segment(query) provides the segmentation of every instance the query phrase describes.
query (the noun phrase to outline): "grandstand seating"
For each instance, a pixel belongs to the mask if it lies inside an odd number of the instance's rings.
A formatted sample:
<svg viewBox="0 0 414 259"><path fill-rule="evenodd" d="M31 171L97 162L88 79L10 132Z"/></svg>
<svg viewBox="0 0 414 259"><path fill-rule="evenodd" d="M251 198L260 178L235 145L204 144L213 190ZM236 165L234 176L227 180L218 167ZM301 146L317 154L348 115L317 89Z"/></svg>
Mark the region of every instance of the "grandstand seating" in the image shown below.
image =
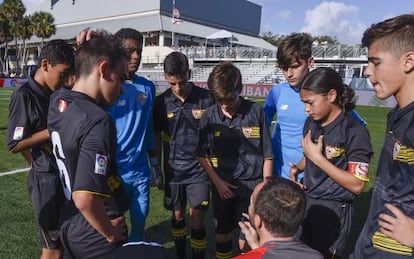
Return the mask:
<svg viewBox="0 0 414 259"><path fill-rule="evenodd" d="M210 73L215 65L222 61L232 61L241 71L244 84L270 84L284 81L283 73L277 67L276 53L256 48L238 47L231 48L217 47L213 48L201 46L192 46L188 47L180 47L175 50L185 53L189 59L192 70L192 76L191 80L195 82L206 82ZM317 66L328 66L340 70L338 67L342 65L346 68L346 62L349 61L362 67L367 61L367 49L358 45L351 46L338 44L334 45L322 45L312 47L312 54L315 58ZM162 66L163 60L167 54L175 49L164 47L154 47L152 46L143 48L142 66L139 70L139 74L154 81L165 81Z"/></svg>

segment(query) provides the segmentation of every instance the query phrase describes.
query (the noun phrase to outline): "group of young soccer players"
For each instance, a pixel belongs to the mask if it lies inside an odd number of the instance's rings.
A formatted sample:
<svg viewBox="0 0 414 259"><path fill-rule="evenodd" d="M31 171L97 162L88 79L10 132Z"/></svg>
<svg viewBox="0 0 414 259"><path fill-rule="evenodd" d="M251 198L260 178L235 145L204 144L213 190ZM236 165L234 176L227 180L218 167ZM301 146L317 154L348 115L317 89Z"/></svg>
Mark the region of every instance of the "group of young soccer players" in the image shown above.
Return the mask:
<svg viewBox="0 0 414 259"><path fill-rule="evenodd" d="M352 221L354 197L362 192L367 181L372 149L367 128L353 112L355 101L353 90L344 85L339 74L328 67L310 70L313 65L310 36L299 32L289 35L279 46L277 58L287 82L273 87L263 107L240 96L243 87L241 71L229 61L216 65L207 80L208 89L199 88L190 82L191 72L186 55L174 51L164 59L164 74L170 88L156 97L153 83L136 75L142 52L142 35L131 29L123 29L114 35L101 32L78 34L79 45L74 49L63 41L51 41L42 50L37 71L12 95L8 128L8 148L12 153L22 152L30 163L29 188L38 224L43 258L102 258L111 254L126 241L143 241L145 221L149 207L149 189L151 178L164 192L164 207L172 211L171 231L175 244L177 258L186 258L186 207L189 202L190 245L192 258L204 258L207 245L207 231L204 223L211 196L215 228L215 258L231 258L235 249L233 240L242 214L247 212L253 189L268 176L275 175L290 179L302 187L306 194L306 214L295 237L327 258L339 258L344 254ZM414 80L414 14L405 14L373 25L365 31L362 42L368 49L368 66L365 72L379 98L395 97L398 105L389 113L385 142L382 150L368 217L351 258L399 258L413 255L414 239L414 210L412 206L414 197L413 138ZM240 252L248 252L250 236L238 235ZM128 237L124 213L130 208L132 228ZM277 119L273 134L269 132L270 123L276 113ZM76 79L71 88L61 87L67 84L73 73ZM165 184L161 183L160 164L162 160Z"/></svg>

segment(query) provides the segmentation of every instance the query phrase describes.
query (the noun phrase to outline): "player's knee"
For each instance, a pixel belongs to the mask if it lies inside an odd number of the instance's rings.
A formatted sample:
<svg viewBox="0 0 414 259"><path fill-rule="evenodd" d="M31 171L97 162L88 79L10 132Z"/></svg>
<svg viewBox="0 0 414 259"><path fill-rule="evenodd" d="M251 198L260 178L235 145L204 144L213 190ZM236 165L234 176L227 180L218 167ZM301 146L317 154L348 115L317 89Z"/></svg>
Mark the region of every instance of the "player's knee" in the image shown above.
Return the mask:
<svg viewBox="0 0 414 259"><path fill-rule="evenodd" d="M175 220L175 221L179 222L177 221L181 221L185 220L185 211L177 210L173 212L173 217Z"/></svg>

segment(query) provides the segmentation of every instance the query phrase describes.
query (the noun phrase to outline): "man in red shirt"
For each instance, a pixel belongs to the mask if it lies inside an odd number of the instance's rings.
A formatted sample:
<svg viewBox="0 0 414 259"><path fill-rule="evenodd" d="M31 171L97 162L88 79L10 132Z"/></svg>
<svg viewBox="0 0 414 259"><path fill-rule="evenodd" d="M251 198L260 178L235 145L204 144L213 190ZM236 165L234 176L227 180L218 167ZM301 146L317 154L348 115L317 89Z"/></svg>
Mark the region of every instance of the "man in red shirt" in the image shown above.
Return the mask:
<svg viewBox="0 0 414 259"><path fill-rule="evenodd" d="M318 251L314 250L302 243L295 240L294 236L304 216L306 202L303 190L295 183L286 179L274 176L270 176L256 186L251 196L248 214L243 213L243 216L250 221L239 222L239 226L246 237L247 242L253 250L235 257L235 259L281 258L285 259L296 258L320 259L324 258Z"/></svg>

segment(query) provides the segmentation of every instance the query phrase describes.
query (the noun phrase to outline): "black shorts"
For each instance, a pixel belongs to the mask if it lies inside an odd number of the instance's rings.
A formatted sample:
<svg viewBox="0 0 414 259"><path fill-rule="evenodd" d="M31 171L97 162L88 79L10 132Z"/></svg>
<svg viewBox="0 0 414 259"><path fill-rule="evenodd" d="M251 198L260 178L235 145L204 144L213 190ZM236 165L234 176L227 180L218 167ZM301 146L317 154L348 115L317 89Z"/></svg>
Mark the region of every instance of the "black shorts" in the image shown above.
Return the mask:
<svg viewBox="0 0 414 259"><path fill-rule="evenodd" d="M85 219L80 212L78 212L68 219L61 223L60 230L60 238L64 248L63 255L63 259L86 258L104 258L113 252L123 244L121 243L109 243L106 238L94 229ZM127 232L125 232L125 236L127 236Z"/></svg>
<svg viewBox="0 0 414 259"><path fill-rule="evenodd" d="M342 257L352 224L353 207L352 203L329 200L320 200L307 197L306 202L306 216L296 236L307 245L319 251L327 258L334 254Z"/></svg>
<svg viewBox="0 0 414 259"><path fill-rule="evenodd" d="M42 247L48 249L56 249L61 247L59 239L58 231L59 217L60 211L66 199L65 199L62 186L57 173L49 173L41 172L41 173L31 170L28 179L28 188L34 210L35 216L37 220L39 239Z"/></svg>
<svg viewBox="0 0 414 259"><path fill-rule="evenodd" d="M241 219L243 213L248 213L248 209L250 202L250 197L256 185L262 181L261 179L247 182L232 182L231 184L239 186L234 190L237 196L233 198L224 200L220 198L217 190L213 184L212 191L212 198L213 212L216 223L216 234L226 234L232 232L238 225L238 223Z"/></svg>
<svg viewBox="0 0 414 259"><path fill-rule="evenodd" d="M170 183L165 185L164 200L164 207L169 210L186 210L187 200L191 209L195 209L207 211L209 202L209 195L210 187L209 183L203 183L181 184L174 184Z"/></svg>

